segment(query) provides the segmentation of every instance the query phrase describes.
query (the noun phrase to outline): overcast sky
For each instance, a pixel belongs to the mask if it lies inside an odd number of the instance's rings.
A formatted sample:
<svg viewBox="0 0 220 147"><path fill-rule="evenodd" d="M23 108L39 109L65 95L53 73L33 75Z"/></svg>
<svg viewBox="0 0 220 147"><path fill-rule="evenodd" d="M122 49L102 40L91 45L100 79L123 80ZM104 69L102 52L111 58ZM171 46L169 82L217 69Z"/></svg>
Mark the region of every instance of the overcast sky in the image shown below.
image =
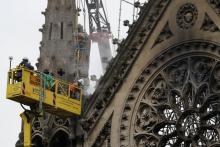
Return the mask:
<svg viewBox="0 0 220 147"><path fill-rule="evenodd" d="M24 56L25 57L29 58L33 65L39 56L39 43L41 40L41 33L38 31L44 23L44 18L41 12L46 8L47 2L46 0L6 0L1 2L0 9L0 49L1 50L0 57L1 64L0 71L0 85L1 83L0 92L0 118L0 146L9 147L13 147L18 139L19 134L21 126L21 120L19 114L23 112L19 104L5 99L6 90L6 86L7 72L9 68L9 63L8 56L13 56L14 57L12 66L16 66ZM117 36L118 22L119 4L120 0L103 0L103 1L107 7L107 14L109 18L114 36ZM98 77L101 73L100 59L98 57L98 51L96 45L94 45L92 51L91 56L91 60L90 74L96 74ZM132 7L124 3L122 13L123 19L131 19L132 13ZM127 28L122 27L122 36L125 36ZM93 70L93 65L99 65L98 70ZM129 0L127 1L133 2L133 0Z"/></svg>

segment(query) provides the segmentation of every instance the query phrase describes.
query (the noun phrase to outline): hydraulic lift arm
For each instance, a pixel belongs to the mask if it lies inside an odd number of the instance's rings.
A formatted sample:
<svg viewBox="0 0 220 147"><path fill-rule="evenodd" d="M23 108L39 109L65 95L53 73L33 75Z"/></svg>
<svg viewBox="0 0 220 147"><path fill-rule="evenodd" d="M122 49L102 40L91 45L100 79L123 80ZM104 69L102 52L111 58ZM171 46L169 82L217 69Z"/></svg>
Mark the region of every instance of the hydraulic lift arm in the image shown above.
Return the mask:
<svg viewBox="0 0 220 147"><path fill-rule="evenodd" d="M31 124L34 117L34 115L29 112L26 111L22 113L21 112L20 116L22 119L23 124L24 140L24 147L30 147L32 146L31 141Z"/></svg>

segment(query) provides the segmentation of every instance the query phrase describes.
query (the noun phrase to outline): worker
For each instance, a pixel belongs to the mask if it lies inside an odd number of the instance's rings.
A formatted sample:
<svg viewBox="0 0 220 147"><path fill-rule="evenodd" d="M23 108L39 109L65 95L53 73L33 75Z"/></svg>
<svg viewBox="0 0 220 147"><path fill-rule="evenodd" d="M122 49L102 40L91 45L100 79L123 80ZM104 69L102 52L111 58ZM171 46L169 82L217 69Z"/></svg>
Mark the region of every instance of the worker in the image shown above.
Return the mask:
<svg viewBox="0 0 220 147"><path fill-rule="evenodd" d="M18 67L24 67L30 70L34 70L34 68L31 64L27 58L23 58L21 62Z"/></svg>
<svg viewBox="0 0 220 147"><path fill-rule="evenodd" d="M34 68L31 64L27 58L23 58L22 60L17 67L18 70L17 70L15 74L15 78L17 82L21 82L22 80L22 72L21 68L25 67L26 68L30 70L34 70Z"/></svg>
<svg viewBox="0 0 220 147"><path fill-rule="evenodd" d="M15 79L17 82L21 82L22 80L22 70L17 70L15 74Z"/></svg>
<svg viewBox="0 0 220 147"><path fill-rule="evenodd" d="M80 90L76 87L78 87L78 84L74 83L73 83L69 85L70 91L70 96L71 98L80 99Z"/></svg>
<svg viewBox="0 0 220 147"><path fill-rule="evenodd" d="M54 78L52 73L48 73L50 72L46 69L45 71L44 69L43 75L43 79L45 83L45 88L48 89L53 90L53 89L55 82Z"/></svg>

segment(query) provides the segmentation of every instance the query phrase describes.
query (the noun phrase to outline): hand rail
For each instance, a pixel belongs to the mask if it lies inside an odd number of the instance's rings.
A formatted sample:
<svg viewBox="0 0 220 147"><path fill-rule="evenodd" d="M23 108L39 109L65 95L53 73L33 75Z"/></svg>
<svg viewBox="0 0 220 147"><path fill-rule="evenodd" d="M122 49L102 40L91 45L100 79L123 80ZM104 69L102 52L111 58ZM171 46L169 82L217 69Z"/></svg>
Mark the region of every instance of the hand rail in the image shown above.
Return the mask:
<svg viewBox="0 0 220 147"><path fill-rule="evenodd" d="M61 88L61 93L64 93L60 95L63 95L67 97L69 97L69 89L70 88L66 89L66 91L62 84L68 85L69 88L69 86L70 85L59 81L57 81L58 83L58 88L57 86L58 89ZM59 95L59 90L57 92Z"/></svg>

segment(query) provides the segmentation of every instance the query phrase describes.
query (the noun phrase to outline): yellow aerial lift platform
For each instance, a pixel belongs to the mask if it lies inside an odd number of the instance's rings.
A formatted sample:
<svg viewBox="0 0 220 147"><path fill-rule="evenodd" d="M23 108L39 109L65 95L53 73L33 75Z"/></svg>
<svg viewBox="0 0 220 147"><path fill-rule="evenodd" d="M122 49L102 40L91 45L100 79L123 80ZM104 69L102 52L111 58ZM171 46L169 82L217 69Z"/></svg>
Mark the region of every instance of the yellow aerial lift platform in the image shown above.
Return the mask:
<svg viewBox="0 0 220 147"><path fill-rule="evenodd" d="M31 123L34 115L42 114L41 110L47 112L63 117L68 117L76 115L81 115L82 99L82 90L75 84L70 84L58 79L52 78L46 74L34 71L29 70L23 67L24 68L18 68L12 69L8 72L7 93L7 99L29 106L33 108L38 108L39 106L38 112L26 111L20 115L23 121L24 129L24 147L31 147Z"/></svg>

